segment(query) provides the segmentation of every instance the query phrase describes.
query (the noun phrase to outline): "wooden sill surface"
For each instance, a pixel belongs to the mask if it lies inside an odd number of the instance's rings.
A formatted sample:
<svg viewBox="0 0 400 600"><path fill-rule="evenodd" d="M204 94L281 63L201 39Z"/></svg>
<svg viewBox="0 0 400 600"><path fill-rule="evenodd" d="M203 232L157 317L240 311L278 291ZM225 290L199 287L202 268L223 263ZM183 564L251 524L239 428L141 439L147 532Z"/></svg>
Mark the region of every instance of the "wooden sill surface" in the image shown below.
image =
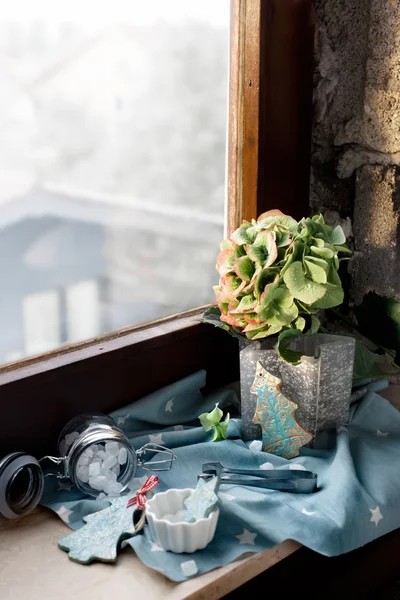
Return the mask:
<svg viewBox="0 0 400 600"><path fill-rule="evenodd" d="M299 543L289 540L269 550L247 556L228 565L181 583L174 583L159 573L145 566L136 556L131 548L127 547L120 555L116 565L96 563L89 566L82 566L68 559L68 555L57 547L57 540L70 531L61 520L47 509L39 508L30 515L17 521L0 520L0 600L56 600L109 600L114 597L120 600L130 600L134 598L150 600L217 600L273 566L300 548Z"/></svg>

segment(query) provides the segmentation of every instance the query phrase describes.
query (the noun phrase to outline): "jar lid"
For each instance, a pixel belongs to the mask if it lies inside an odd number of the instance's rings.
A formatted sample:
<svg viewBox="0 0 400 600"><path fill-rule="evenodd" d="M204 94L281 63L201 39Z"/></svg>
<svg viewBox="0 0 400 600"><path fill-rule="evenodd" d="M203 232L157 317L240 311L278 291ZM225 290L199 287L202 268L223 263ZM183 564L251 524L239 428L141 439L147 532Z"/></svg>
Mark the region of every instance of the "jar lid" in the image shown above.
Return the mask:
<svg viewBox="0 0 400 600"><path fill-rule="evenodd" d="M15 452L6 456L0 460L0 514L9 519L13 519L30 512L37 506L40 501L42 495L44 483L44 475L39 463L34 457L22 452Z"/></svg>

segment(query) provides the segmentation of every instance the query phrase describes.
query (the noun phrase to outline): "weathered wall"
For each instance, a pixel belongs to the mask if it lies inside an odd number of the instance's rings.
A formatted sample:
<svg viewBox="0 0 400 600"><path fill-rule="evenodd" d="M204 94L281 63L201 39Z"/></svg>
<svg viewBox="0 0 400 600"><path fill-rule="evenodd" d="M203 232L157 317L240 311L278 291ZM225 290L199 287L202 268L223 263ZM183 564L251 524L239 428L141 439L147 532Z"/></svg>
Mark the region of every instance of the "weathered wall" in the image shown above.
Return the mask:
<svg viewBox="0 0 400 600"><path fill-rule="evenodd" d="M327 213L331 220L348 217L346 234L354 236L355 256L350 266L354 299L358 302L364 293L372 289L396 297L400 300L400 273L398 267L400 240L400 157L400 2L393 0L316 0L317 23L315 91L315 116L314 120L311 189L311 210Z"/></svg>

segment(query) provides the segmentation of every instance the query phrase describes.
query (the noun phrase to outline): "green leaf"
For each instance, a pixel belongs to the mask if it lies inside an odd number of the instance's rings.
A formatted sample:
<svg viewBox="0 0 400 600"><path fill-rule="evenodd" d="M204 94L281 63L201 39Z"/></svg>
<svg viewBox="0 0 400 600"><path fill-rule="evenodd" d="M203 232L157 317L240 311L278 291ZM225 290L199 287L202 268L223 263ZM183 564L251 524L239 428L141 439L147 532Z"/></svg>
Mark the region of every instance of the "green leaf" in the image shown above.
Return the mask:
<svg viewBox="0 0 400 600"><path fill-rule="evenodd" d="M320 257L326 259L332 259L334 255L334 251L328 247L320 248L316 246L312 246L311 245L310 250L315 256Z"/></svg>
<svg viewBox="0 0 400 600"><path fill-rule="evenodd" d="M293 339L297 337L303 333L298 329L286 329L282 331L278 337L278 340L274 347L278 354L284 361L289 363L293 365L299 365L301 361L302 353L295 351L289 349L289 346Z"/></svg>
<svg viewBox="0 0 400 600"><path fill-rule="evenodd" d="M346 237L341 226L337 225L329 235L329 240L330 244L334 245L341 245L345 243L346 241Z"/></svg>
<svg viewBox="0 0 400 600"><path fill-rule="evenodd" d="M298 223L293 218L286 215L264 216L269 213L265 213L258 219L259 227L262 229L267 229L270 231L284 231L288 234L292 234L293 235L297 233Z"/></svg>
<svg viewBox="0 0 400 600"><path fill-rule="evenodd" d="M221 251L228 250L232 250L234 249L232 241L229 239L224 239L220 244L220 249Z"/></svg>
<svg viewBox="0 0 400 600"><path fill-rule="evenodd" d="M333 265L336 271L338 271L340 266L340 262L337 255L335 253L333 260Z"/></svg>
<svg viewBox="0 0 400 600"><path fill-rule="evenodd" d="M289 308L294 304L294 299L287 288L284 286L278 286L273 293L273 302L277 304L280 308L284 309Z"/></svg>
<svg viewBox="0 0 400 600"><path fill-rule="evenodd" d="M224 250L220 252L217 258L216 266L217 270L221 276L223 276L234 270L233 269L235 258L235 254L233 250L229 249L228 250Z"/></svg>
<svg viewBox="0 0 400 600"><path fill-rule="evenodd" d="M336 252L340 252L348 254L352 254L352 251L346 246L335 246L335 250Z"/></svg>
<svg viewBox="0 0 400 600"><path fill-rule="evenodd" d="M313 238L314 245L318 247L319 248L324 248L325 244L325 241L323 239L319 238Z"/></svg>
<svg viewBox="0 0 400 600"><path fill-rule="evenodd" d="M222 277L221 278L221 283L226 292L235 296L237 296L243 289L246 285L246 281L241 280L241 279L232 273L229 273Z"/></svg>
<svg viewBox="0 0 400 600"><path fill-rule="evenodd" d="M252 311L254 311L255 308L257 304L257 299L252 295L247 295L242 298L241 299L239 304L237 308L230 312L234 314Z"/></svg>
<svg viewBox="0 0 400 600"><path fill-rule="evenodd" d="M242 315L247 324L246 328L249 325L256 325L261 326L261 322L258 314L254 312L250 312Z"/></svg>
<svg viewBox="0 0 400 600"><path fill-rule="evenodd" d="M237 245L250 244L254 241L257 232L255 230L254 226L250 223L244 223L232 234L230 239Z"/></svg>
<svg viewBox="0 0 400 600"><path fill-rule="evenodd" d="M323 297L316 302L311 305L311 308L316 309L323 309L332 308L341 305L343 302L344 296L344 292L341 286L340 287L336 285L332 284L328 284L325 286L326 291Z"/></svg>
<svg viewBox="0 0 400 600"><path fill-rule="evenodd" d="M274 335L280 331L283 327L277 324L275 325L265 326L264 328L257 331L253 331L246 334L249 340L250 339L254 340L261 339Z"/></svg>
<svg viewBox="0 0 400 600"><path fill-rule="evenodd" d="M301 331L303 331L306 325L306 321L303 316L299 316L295 321L294 324L295 328Z"/></svg>
<svg viewBox="0 0 400 600"><path fill-rule="evenodd" d="M202 426L206 432L210 431L213 427L214 425L209 421L208 417L208 413L203 413L198 417Z"/></svg>
<svg viewBox="0 0 400 600"><path fill-rule="evenodd" d="M256 276L255 285L255 294L258 299L264 292L266 286L274 281L277 277L279 270L272 268L267 269L260 270L260 273Z"/></svg>
<svg viewBox="0 0 400 600"><path fill-rule="evenodd" d="M267 326L269 325L264 322L261 322L257 323L251 323L247 324L247 325L243 331L246 335L246 337L248 333L258 332L259 331L264 330L269 327Z"/></svg>
<svg viewBox="0 0 400 600"><path fill-rule="evenodd" d="M279 282L277 282L267 285L264 292L260 298L260 304L255 308L255 312L259 315L260 319L268 324L281 327L290 324L298 315L298 309L288 289L284 286L279 286Z"/></svg>
<svg viewBox="0 0 400 600"><path fill-rule="evenodd" d="M303 271L303 266L300 260L292 263L284 275L283 279L292 296L306 304L310 305L322 298L326 292L326 288L320 284L314 282L306 277Z"/></svg>
<svg viewBox="0 0 400 600"><path fill-rule="evenodd" d="M246 251L249 257L263 268L267 268L273 264L278 255L277 247L273 236L271 232L267 230L264 230L259 233L253 244L247 246Z"/></svg>
<svg viewBox="0 0 400 600"><path fill-rule="evenodd" d="M397 301L388 297L379 295L374 292L370 292L365 295L361 304L355 308L355 312L361 333L373 342L378 345L396 352L395 363L400 365L400 303Z"/></svg>
<svg viewBox="0 0 400 600"><path fill-rule="evenodd" d="M203 428L207 432L214 428L214 437L212 441L218 441L226 439L227 430L229 422L230 416L228 412L224 422L220 422L223 415L223 411L219 408L217 403L215 407L211 412L207 413L203 413L198 417Z"/></svg>
<svg viewBox="0 0 400 600"><path fill-rule="evenodd" d="M263 221L267 219L284 216L284 214L281 210L277 209L272 209L263 213L258 217L257 222L260 223Z"/></svg>
<svg viewBox="0 0 400 600"><path fill-rule="evenodd" d="M312 256L307 254L304 258L323 269L327 275L330 269L330 263L329 263L324 259L317 257Z"/></svg>
<svg viewBox="0 0 400 600"><path fill-rule="evenodd" d="M281 231L277 230L276 232L275 230L276 240L276 244L278 248L283 248L289 245L291 241L291 239L290 232L286 231Z"/></svg>
<svg viewBox="0 0 400 600"><path fill-rule="evenodd" d="M265 286L264 292L262 294L259 299L260 307L261 308L266 307L272 303L274 299L274 294L277 289L279 286L279 281L277 278L275 281Z"/></svg>
<svg viewBox="0 0 400 600"><path fill-rule="evenodd" d="M298 308L294 302L290 307L286 308L280 308L275 302L268 307L262 310L258 313L261 319L267 322L272 326L277 326L281 327L286 326L292 323L298 316Z"/></svg>
<svg viewBox="0 0 400 600"><path fill-rule="evenodd" d="M219 403L216 403L215 408L209 413L208 414L208 420L214 425L218 424L220 421L223 415L223 411L219 408Z"/></svg>
<svg viewBox="0 0 400 600"><path fill-rule="evenodd" d="M226 440L227 435L227 431L230 418L230 414L228 412L225 419L222 423L215 424L215 428L214 433L214 437L212 441L216 442L219 441Z"/></svg>
<svg viewBox="0 0 400 600"><path fill-rule="evenodd" d="M320 320L315 315L311 315L311 324L310 329L308 332L310 335L315 334L319 331L320 325Z"/></svg>
<svg viewBox="0 0 400 600"><path fill-rule="evenodd" d="M309 306L303 303L296 299L296 303L301 311L302 312L307 314L310 315L314 314L318 312L318 309L313 309Z"/></svg>
<svg viewBox="0 0 400 600"><path fill-rule="evenodd" d="M209 324L224 330L232 336L238 339L244 339L244 335L240 334L239 332L235 331L233 327L225 323L220 320L221 314L221 310L217 307L211 307L204 312L202 316L201 321L207 324Z"/></svg>
<svg viewBox="0 0 400 600"><path fill-rule="evenodd" d="M242 256L241 258L237 258L234 263L233 267L236 275L246 282L250 282L254 274L255 270L255 265L253 261L247 256Z"/></svg>
<svg viewBox="0 0 400 600"><path fill-rule="evenodd" d="M299 232L296 237L297 239L306 240L312 236L314 235L316 228L315 224L310 220L312 219L303 219L300 221L299 228Z"/></svg>
<svg viewBox="0 0 400 600"><path fill-rule="evenodd" d="M353 374L353 385L359 384L367 379L380 378L400 374L400 368L396 371L388 373L384 371L378 366L377 362L382 356L371 351L361 342L357 340L355 350L355 356Z"/></svg>
<svg viewBox="0 0 400 600"><path fill-rule="evenodd" d="M267 211L267 212L260 215L258 219L258 223L260 227L265 229L276 230L277 227L281 229L283 228L293 234L297 233L298 223L291 217L282 213L282 212L276 209L276 210Z"/></svg>
<svg viewBox="0 0 400 600"><path fill-rule="evenodd" d="M246 251L244 246L242 244L242 246L234 244L233 243L235 255L236 259L237 258L243 257L241 256L246 256Z"/></svg>
<svg viewBox="0 0 400 600"><path fill-rule="evenodd" d="M282 278L292 263L296 261L302 261L304 252L305 246L302 241L296 240L291 248L288 249L286 255L285 254L286 263L281 269L280 275Z"/></svg>
<svg viewBox="0 0 400 600"><path fill-rule="evenodd" d="M327 282L327 271L328 265L323 259L319 259L315 257L309 256L304 256L304 265L306 266L307 272L310 277L313 281L317 283L324 284Z"/></svg>
<svg viewBox="0 0 400 600"><path fill-rule="evenodd" d="M216 425L219 423L223 415L223 411L219 408L217 403L212 411L208 413L203 413L198 417L205 431L209 431Z"/></svg>

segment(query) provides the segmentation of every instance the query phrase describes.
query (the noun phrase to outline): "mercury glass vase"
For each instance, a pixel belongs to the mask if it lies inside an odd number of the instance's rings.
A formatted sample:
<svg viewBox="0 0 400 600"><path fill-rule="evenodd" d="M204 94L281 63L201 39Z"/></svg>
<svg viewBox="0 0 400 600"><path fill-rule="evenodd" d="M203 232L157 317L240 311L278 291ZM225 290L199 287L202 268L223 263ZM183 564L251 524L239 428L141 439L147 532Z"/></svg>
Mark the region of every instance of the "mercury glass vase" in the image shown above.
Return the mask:
<svg viewBox="0 0 400 600"><path fill-rule="evenodd" d="M302 335L293 341L290 348L304 353L300 365L294 366L282 360L273 348L271 340L240 342L240 371L242 426L244 440L261 439L261 427L253 422L257 401L256 395L251 392L258 361L272 375L282 380L282 394L299 406L294 415L301 427L313 435L312 446L315 442L317 433L348 424L354 358L355 340L350 337L328 334Z"/></svg>

